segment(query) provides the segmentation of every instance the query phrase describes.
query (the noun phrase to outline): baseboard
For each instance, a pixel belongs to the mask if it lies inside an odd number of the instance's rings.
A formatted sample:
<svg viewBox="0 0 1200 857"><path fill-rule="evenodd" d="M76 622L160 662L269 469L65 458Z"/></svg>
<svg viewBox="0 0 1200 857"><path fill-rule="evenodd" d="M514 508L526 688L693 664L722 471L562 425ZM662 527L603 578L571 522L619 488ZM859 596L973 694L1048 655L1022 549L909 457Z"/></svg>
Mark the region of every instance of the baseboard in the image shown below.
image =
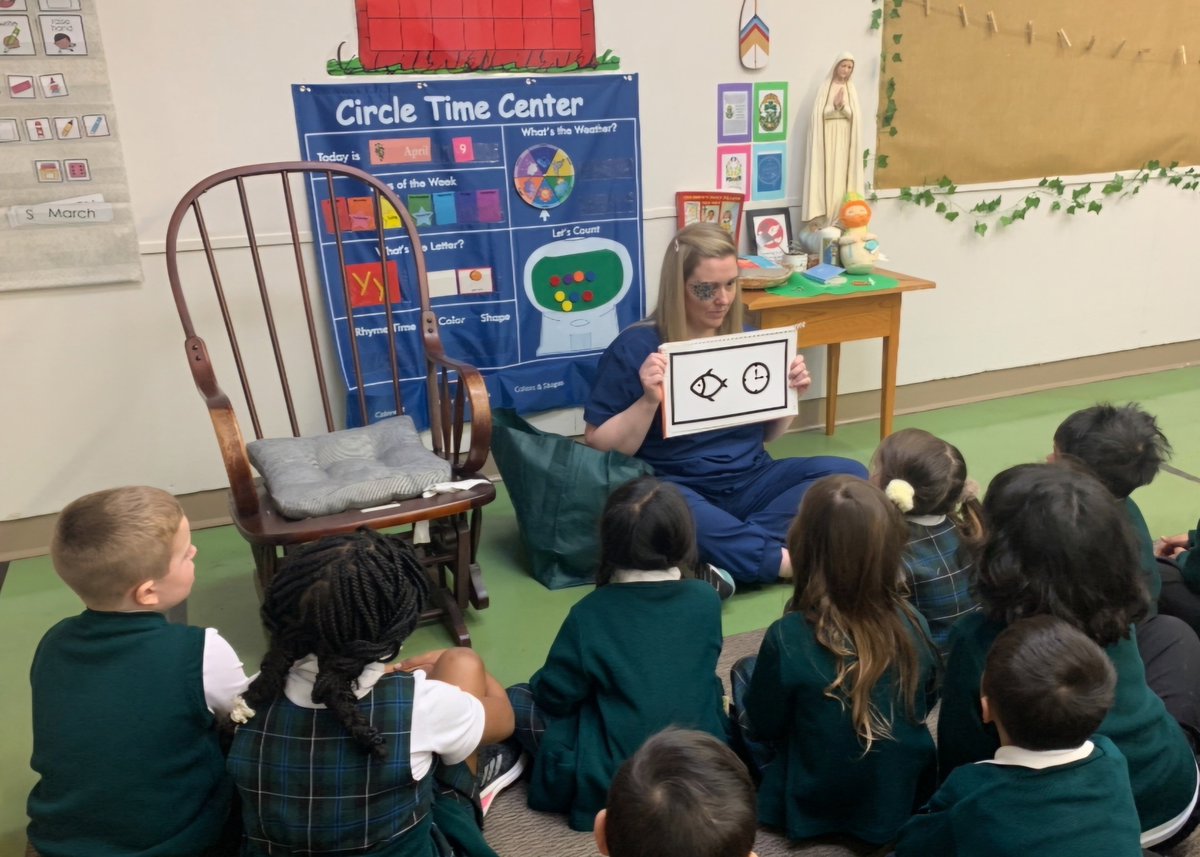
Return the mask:
<svg viewBox="0 0 1200 857"><path fill-rule="evenodd" d="M941 379L898 387L896 398L896 414L907 414L1055 388L1200 365L1200 340L1195 340L1036 365L997 370L961 377ZM45 554L57 514L0 522L0 561L21 559ZM181 495L179 499L194 529L227 525L230 521L227 509L227 492L224 488ZM879 418L879 393L877 389L838 396L839 423L852 423ZM824 398L802 401L793 432L824 426ZM484 471L493 477L498 476L490 457Z"/></svg>

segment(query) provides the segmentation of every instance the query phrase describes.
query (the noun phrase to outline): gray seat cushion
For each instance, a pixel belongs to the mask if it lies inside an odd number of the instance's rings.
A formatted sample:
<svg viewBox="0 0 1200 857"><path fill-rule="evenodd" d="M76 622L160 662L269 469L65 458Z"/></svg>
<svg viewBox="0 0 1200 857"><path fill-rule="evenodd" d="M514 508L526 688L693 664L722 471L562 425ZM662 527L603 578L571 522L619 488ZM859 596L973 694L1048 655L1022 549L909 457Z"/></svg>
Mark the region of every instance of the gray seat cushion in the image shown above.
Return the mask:
<svg viewBox="0 0 1200 857"><path fill-rule="evenodd" d="M367 426L309 437L261 439L247 444L249 459L263 477L270 495L281 512L290 519L333 514L419 496L429 486L450 479L450 463L424 447L410 417L398 415Z"/></svg>

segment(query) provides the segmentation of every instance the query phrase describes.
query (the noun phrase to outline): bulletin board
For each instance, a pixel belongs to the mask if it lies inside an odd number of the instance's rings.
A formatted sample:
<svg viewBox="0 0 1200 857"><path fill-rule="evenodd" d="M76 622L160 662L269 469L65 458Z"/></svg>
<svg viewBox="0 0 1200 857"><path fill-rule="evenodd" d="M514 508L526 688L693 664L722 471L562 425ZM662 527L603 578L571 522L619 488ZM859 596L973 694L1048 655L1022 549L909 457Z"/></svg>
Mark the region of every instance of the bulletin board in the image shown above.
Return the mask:
<svg viewBox="0 0 1200 857"><path fill-rule="evenodd" d="M447 352L481 369L493 406L537 411L583 404L599 356L623 328L644 316L638 75L551 76L351 85L296 85L293 92L302 156L309 160L347 163L370 172L393 189L413 216L424 252L430 298ZM388 296L396 329L389 338L372 200L347 194L330 200L326 181L312 181L313 232L324 269L338 269L337 230L342 232L348 282L375 286L352 293L357 341L373 420L394 413L389 342L394 341L410 415L420 424L426 423L419 297L410 286L412 249L397 214L384 212L390 282L401 286ZM324 292L351 401L357 397L352 346L345 336L347 310L340 277L329 278Z"/></svg>
<svg viewBox="0 0 1200 857"><path fill-rule="evenodd" d="M943 0L887 0L883 38L885 61L881 79L878 150L887 165L875 171L877 188L929 185L946 176L960 184L1132 170L1152 161L1200 164L1200 6L1189 0L1131 3L1126 0L1016 0L1000 3L953 3Z"/></svg>
<svg viewBox="0 0 1200 857"><path fill-rule="evenodd" d="M110 91L106 61L93 0L0 0L0 169L0 292L141 281L142 273L119 134Z"/></svg>

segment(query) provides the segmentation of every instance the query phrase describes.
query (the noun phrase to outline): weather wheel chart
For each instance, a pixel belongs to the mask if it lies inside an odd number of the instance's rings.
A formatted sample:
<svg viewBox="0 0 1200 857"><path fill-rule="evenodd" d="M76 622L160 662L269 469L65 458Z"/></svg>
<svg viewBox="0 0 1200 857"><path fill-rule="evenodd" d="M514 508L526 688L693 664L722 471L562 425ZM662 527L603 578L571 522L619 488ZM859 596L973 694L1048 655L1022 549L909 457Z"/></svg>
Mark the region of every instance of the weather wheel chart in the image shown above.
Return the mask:
<svg viewBox="0 0 1200 857"><path fill-rule="evenodd" d="M367 171L389 186L413 216L425 257L429 292L446 352L481 369L493 406L535 411L580 405L588 393L598 357L622 328L645 316L638 76L623 74L377 84L294 85L293 98L303 159L346 164ZM349 292L368 399L373 419L391 415L389 346L394 347L404 375L406 411L425 424L419 295L408 237L396 212L383 211L388 260L379 260L374 205L349 179L336 179L332 196L323 177L309 185L314 240L325 277L324 290L348 394L353 394L353 359L346 329L347 306L338 271L337 231L341 233ZM391 302L394 328L389 338L384 301ZM384 295L384 263L392 289Z"/></svg>

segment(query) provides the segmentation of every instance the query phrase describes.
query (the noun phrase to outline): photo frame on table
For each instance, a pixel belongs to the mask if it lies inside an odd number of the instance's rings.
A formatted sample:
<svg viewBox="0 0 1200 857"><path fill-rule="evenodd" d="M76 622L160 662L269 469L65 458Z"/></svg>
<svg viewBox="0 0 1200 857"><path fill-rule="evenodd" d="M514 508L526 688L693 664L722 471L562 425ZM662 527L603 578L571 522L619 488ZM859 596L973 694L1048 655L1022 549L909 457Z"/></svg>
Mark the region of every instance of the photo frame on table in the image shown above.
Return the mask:
<svg viewBox="0 0 1200 857"><path fill-rule="evenodd" d="M778 208L746 210L746 227L753 254L776 260L788 251L793 235L791 227L789 210L785 207Z"/></svg>

